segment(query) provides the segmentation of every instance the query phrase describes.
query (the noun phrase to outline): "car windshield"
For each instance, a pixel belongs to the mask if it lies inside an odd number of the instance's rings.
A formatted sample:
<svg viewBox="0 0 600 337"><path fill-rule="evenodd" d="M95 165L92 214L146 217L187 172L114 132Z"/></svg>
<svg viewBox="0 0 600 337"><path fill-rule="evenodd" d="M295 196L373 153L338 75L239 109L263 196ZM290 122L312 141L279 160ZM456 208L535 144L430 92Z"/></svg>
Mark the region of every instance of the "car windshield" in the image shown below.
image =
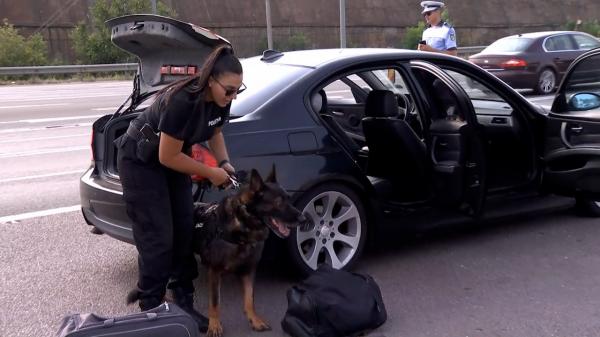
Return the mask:
<svg viewBox="0 0 600 337"><path fill-rule="evenodd" d="M503 38L496 41L482 51L487 53L494 52L520 52L525 50L531 44L533 40L528 38L523 38L512 37L508 38Z"/></svg>
<svg viewBox="0 0 600 337"><path fill-rule="evenodd" d="M257 58L250 58L241 61L244 73L243 76L243 81L247 88L246 90L239 94L232 104L230 116L235 118L243 116L252 112L287 86L295 82L311 71L312 68L273 63L264 62Z"/></svg>

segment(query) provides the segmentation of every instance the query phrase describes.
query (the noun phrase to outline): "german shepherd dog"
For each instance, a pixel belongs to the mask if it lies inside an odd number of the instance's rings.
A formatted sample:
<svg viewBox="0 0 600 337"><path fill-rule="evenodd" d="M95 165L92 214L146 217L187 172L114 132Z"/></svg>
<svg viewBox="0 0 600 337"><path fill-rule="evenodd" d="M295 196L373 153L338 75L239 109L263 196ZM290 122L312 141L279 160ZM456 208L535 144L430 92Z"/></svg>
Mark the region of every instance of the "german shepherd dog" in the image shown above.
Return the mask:
<svg viewBox="0 0 600 337"><path fill-rule="evenodd" d="M289 236L290 228L305 224L306 219L291 203L287 193L277 184L274 166L267 179L263 181L257 170L252 170L247 183L243 184L237 193L226 197L216 204L195 203L194 218L196 225L194 245L196 253L200 255L202 264L208 269L209 321L207 337L222 337L223 331L219 316L219 309L221 278L222 274L232 272L240 276L243 287L243 308L252 329L256 331L265 331L271 329L267 322L256 314L254 306L254 278L258 263L261 257L265 241L271 232L282 238Z"/></svg>

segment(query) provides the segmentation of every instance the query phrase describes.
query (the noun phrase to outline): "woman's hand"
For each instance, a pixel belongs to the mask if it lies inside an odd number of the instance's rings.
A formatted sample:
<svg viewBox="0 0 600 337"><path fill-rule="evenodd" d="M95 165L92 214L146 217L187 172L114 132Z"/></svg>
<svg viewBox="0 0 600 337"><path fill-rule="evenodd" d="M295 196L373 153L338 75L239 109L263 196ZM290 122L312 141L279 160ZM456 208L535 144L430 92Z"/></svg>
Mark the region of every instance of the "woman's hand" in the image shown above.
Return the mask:
<svg viewBox="0 0 600 337"><path fill-rule="evenodd" d="M231 175L235 174L235 168L228 162L224 164L220 167L229 173Z"/></svg>
<svg viewBox="0 0 600 337"><path fill-rule="evenodd" d="M211 168L211 173L209 177L208 178L213 185L216 186L221 186L229 182L230 176L227 171L226 172L223 168L213 167L215 168Z"/></svg>

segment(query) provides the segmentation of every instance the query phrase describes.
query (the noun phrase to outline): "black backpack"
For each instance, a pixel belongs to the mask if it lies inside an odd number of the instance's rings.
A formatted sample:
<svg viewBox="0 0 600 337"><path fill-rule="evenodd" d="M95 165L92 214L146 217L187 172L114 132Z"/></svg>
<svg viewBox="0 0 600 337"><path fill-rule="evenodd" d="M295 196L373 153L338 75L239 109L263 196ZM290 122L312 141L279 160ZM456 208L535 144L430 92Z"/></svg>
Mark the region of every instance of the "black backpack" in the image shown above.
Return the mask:
<svg viewBox="0 0 600 337"><path fill-rule="evenodd" d="M318 270L300 283L290 288L287 293L288 308L281 324L284 331L294 337L340 337L355 336L361 333L381 326L388 318L379 287L371 276L334 269L327 264L323 264Z"/></svg>

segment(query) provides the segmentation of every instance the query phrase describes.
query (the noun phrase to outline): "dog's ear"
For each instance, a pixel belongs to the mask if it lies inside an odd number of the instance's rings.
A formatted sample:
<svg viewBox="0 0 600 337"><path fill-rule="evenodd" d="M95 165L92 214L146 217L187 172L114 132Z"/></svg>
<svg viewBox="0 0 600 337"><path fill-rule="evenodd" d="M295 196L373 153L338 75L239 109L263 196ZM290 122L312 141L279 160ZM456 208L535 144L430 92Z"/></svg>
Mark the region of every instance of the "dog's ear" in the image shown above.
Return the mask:
<svg viewBox="0 0 600 337"><path fill-rule="evenodd" d="M270 173L265 181L266 182L277 183L276 177L276 173L275 164L273 164L272 169Z"/></svg>
<svg viewBox="0 0 600 337"><path fill-rule="evenodd" d="M257 170L253 169L252 168L250 179L250 190L254 192L260 190L264 184L264 183L261 176L260 175Z"/></svg>

